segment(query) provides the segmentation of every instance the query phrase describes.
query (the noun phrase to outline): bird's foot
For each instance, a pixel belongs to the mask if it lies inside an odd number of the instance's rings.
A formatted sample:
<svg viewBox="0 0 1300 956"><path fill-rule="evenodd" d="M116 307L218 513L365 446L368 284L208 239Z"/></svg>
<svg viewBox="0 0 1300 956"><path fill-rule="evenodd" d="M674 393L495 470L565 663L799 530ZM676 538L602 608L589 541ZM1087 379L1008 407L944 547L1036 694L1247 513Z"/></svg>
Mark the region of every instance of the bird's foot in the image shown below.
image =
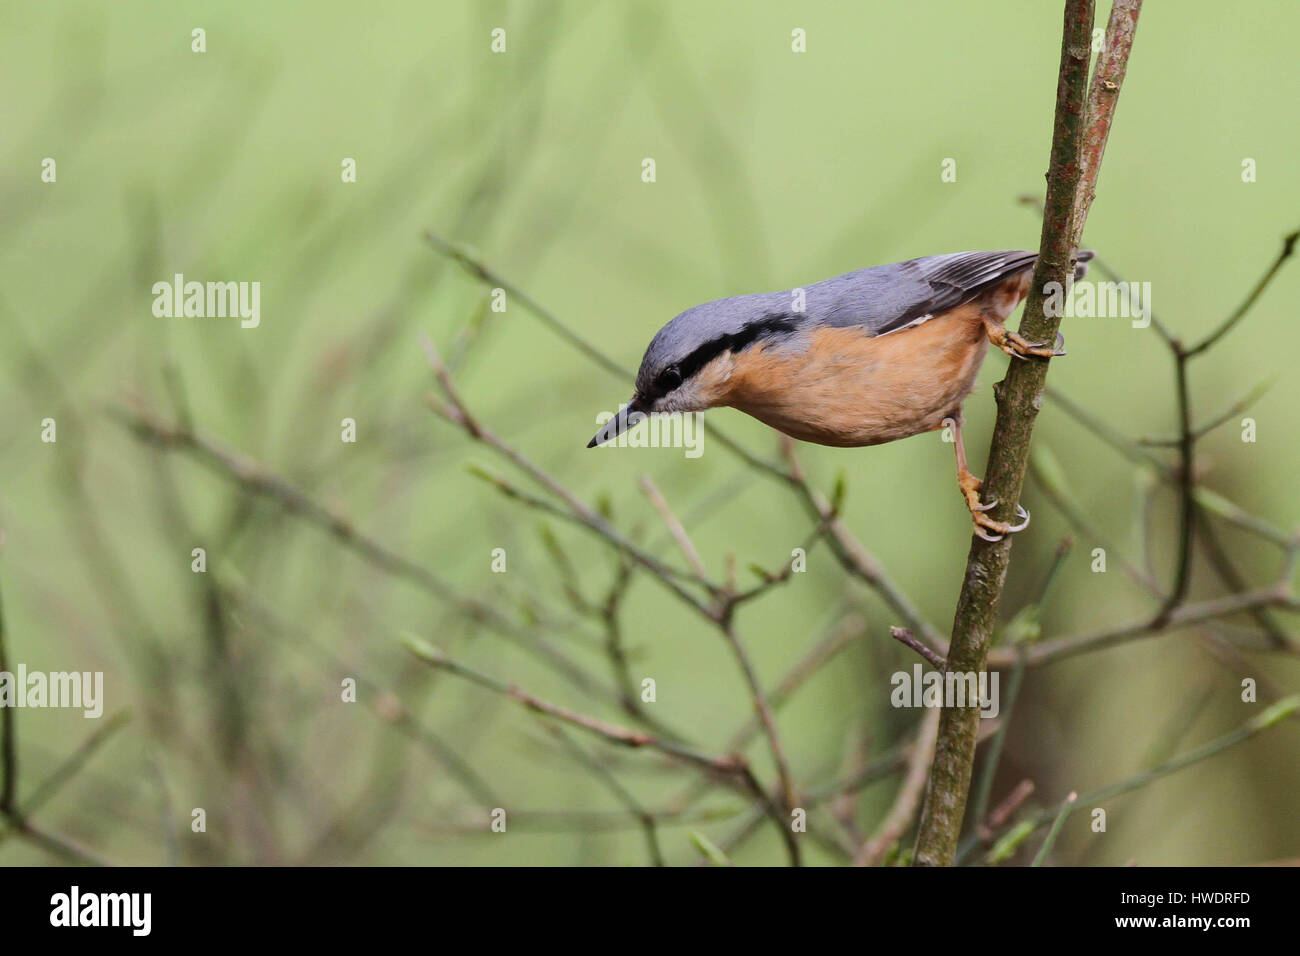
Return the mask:
<svg viewBox="0 0 1300 956"><path fill-rule="evenodd" d="M1064 337L1058 331L1054 345L1050 346L1046 343L1031 343L1016 332L995 323L987 323L986 328L989 340L996 346L1011 357L1026 360L1031 356L1047 358L1065 355L1064 346Z"/></svg>
<svg viewBox="0 0 1300 956"><path fill-rule="evenodd" d="M1000 541L1005 535L1023 530L1029 525L1030 515L1024 507L1017 504L1017 517L1023 520L1018 524L998 521L988 516L987 512L998 504L997 499L987 503L981 503L980 496L983 481L964 469L958 476L958 483L974 523L974 532L978 537L991 542Z"/></svg>

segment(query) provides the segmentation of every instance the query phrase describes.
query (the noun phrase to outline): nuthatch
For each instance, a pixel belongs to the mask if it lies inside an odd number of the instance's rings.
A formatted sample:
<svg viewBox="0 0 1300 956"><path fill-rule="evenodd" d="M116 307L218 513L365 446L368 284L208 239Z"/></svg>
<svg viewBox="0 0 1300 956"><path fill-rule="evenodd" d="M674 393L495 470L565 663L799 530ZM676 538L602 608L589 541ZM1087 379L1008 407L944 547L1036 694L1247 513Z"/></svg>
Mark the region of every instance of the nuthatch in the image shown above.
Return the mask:
<svg viewBox="0 0 1300 956"><path fill-rule="evenodd" d="M931 256L860 270L794 290L736 296L696 306L679 314L654 336L642 359L632 400L588 443L590 448L610 440L649 413L694 412L717 406L731 406L794 438L829 446L852 447L875 445L938 429L951 422L954 434L959 486L980 536L992 541L1028 526L1029 514L1018 505L1020 524L996 521L986 514L997 502L980 503L981 481L968 470L961 431L962 403L972 390L989 342L1016 359L1062 355L1062 343L1031 343L1002 324L1027 294L1038 254L1027 251L980 251ZM1075 279L1083 277L1093 252L1079 251Z"/></svg>

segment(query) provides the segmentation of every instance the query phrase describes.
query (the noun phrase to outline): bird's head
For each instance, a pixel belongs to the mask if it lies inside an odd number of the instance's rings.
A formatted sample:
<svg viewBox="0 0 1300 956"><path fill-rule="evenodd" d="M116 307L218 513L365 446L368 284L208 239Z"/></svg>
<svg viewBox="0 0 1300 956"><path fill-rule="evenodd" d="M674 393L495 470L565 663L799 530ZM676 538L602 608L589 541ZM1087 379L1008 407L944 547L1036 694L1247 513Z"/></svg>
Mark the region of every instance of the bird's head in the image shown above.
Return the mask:
<svg viewBox="0 0 1300 956"><path fill-rule="evenodd" d="M781 304L789 301L779 294L741 296L704 304L684 311L658 331L648 346L637 374L635 394L618 414L609 420L586 447L594 447L614 438L645 416L657 413L694 412L728 403L729 386L738 354L755 345L789 337L801 327L803 316L775 307L764 307L769 298Z"/></svg>

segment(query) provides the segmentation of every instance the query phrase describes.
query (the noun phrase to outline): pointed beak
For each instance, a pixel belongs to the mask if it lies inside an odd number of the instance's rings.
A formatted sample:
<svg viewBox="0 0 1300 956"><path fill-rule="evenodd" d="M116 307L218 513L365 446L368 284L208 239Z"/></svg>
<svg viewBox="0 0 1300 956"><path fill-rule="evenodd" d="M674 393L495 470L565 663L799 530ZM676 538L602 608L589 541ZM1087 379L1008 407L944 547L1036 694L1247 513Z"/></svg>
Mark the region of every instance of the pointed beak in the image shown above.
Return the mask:
<svg viewBox="0 0 1300 956"><path fill-rule="evenodd" d="M612 418L608 421L586 446L590 448L595 447L609 441L641 421L645 414L640 402L639 396L634 395L630 401Z"/></svg>

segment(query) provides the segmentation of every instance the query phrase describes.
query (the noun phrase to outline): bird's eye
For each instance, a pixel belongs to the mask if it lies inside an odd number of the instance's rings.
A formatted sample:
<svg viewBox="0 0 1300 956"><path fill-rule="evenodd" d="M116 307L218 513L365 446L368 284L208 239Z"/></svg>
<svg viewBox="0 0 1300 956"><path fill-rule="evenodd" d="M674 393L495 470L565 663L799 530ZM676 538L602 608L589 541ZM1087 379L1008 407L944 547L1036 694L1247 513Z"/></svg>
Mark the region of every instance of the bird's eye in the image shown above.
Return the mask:
<svg viewBox="0 0 1300 956"><path fill-rule="evenodd" d="M663 392L668 392L678 387L682 381L682 377L679 368L674 365L666 368L658 375L655 381L656 386Z"/></svg>

